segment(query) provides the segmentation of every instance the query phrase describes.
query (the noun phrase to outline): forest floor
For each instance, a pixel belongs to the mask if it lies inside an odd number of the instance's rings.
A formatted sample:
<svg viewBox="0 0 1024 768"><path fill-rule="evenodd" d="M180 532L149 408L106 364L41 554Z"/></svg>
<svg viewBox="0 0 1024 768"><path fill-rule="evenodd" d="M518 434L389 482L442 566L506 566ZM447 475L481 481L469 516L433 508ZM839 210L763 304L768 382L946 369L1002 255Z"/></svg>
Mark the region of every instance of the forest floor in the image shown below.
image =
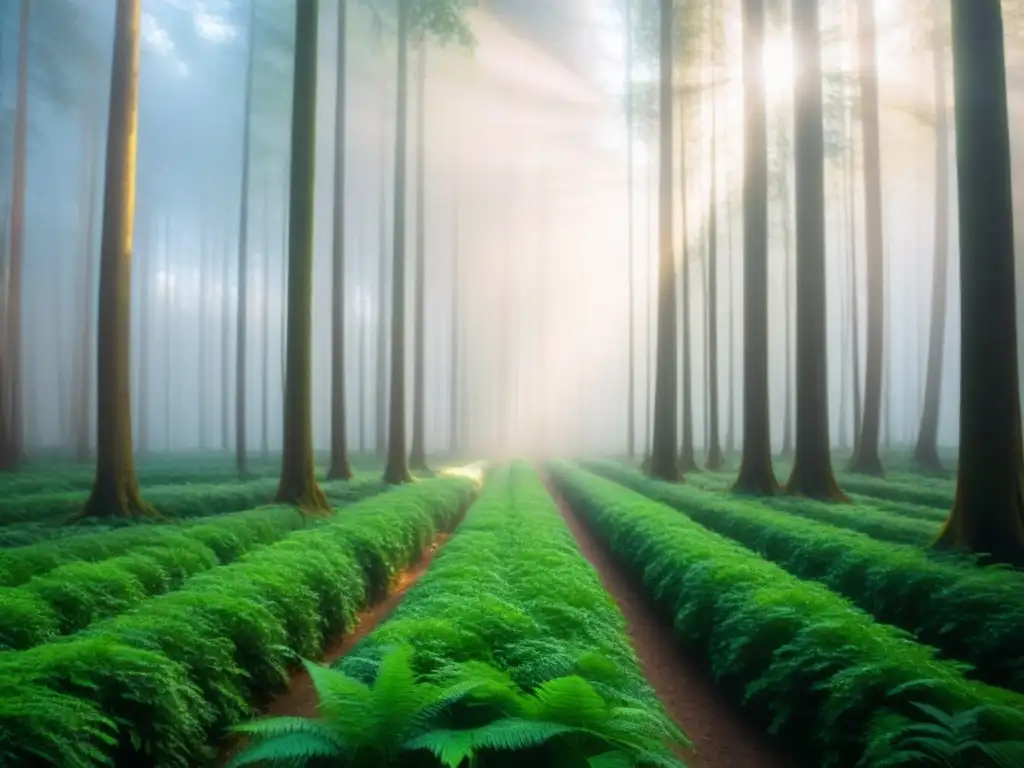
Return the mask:
<svg viewBox="0 0 1024 768"><path fill-rule="evenodd" d="M580 520L571 508L549 483L549 489L583 554L595 569L606 591L615 601L626 620L628 633L645 674L670 717L687 734L694 746L680 754L691 768L793 768L800 764L785 754L770 738L748 723L742 713L729 703L715 686L704 666L690 657L674 638L672 628L633 577L628 574Z"/></svg>
<svg viewBox="0 0 1024 768"><path fill-rule="evenodd" d="M389 617L403 600L407 592L428 570L438 552L451 537L451 533L439 533L417 562L399 574L390 592L386 598L358 614L354 631L339 636L328 641L319 663L325 666L331 666L351 651L355 645ZM318 696L308 673L303 666L293 672L287 691L276 697L259 710L260 717L295 717L312 718L317 716ZM221 743L217 765L225 765L246 745L247 740L228 735Z"/></svg>

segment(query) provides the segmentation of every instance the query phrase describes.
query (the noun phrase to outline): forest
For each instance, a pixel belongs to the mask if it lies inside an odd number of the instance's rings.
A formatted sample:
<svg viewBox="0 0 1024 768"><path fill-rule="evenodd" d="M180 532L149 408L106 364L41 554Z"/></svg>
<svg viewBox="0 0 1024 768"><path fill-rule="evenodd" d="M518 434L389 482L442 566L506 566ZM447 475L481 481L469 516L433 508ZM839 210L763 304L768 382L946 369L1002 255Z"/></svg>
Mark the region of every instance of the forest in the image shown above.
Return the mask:
<svg viewBox="0 0 1024 768"><path fill-rule="evenodd" d="M375 768L1021 768L1024 764L1024 327L1024 158L1024 4L1016 0L0 0L0 766L14 768L277 766Z"/></svg>

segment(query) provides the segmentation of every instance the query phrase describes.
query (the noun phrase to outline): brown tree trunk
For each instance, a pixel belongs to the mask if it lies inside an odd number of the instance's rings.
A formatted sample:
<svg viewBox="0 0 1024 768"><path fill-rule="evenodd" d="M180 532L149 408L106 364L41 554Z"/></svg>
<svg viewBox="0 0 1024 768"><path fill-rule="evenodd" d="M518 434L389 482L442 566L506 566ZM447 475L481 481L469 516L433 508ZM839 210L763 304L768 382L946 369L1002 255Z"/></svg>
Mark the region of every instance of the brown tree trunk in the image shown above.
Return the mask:
<svg viewBox="0 0 1024 768"><path fill-rule="evenodd" d="M949 136L946 64L945 55L948 39L944 32L942 3L936 0L933 4L934 21L932 49L936 118L935 129L935 163L936 173L934 235L935 251L933 267L932 295L926 378L921 422L913 459L921 468L938 473L943 470L937 448L944 354L947 305L949 261Z"/></svg>
<svg viewBox="0 0 1024 768"><path fill-rule="evenodd" d="M1010 155L1002 10L997 0L952 3L956 136L959 205L961 308L961 387L959 468L955 501L938 543L990 555L996 560L1024 566L1024 478L1016 335L1015 276Z"/></svg>
<svg viewBox="0 0 1024 768"><path fill-rule="evenodd" d="M395 144L394 163L394 210L392 286L390 409L388 429L388 456L383 478L388 485L412 482L407 459L406 444L405 393L405 241L406 207L406 167L408 100L408 51L410 0L398 0L398 47Z"/></svg>
<svg viewBox="0 0 1024 768"><path fill-rule="evenodd" d="M22 387L23 373L21 319L23 265L28 112L28 68L30 13L31 3L27 0L21 0L18 41L17 87L13 151L12 193L10 212L6 291L5 343L6 351L3 369L6 379L0 379L0 409L6 410L2 426L7 428L0 435L0 470L12 470L24 459L24 423Z"/></svg>
<svg viewBox="0 0 1024 768"><path fill-rule="evenodd" d="M97 459L95 479L90 496L80 516L150 517L156 514L142 499L136 474L132 447L130 365L131 267L135 194L136 151L141 0L118 0L115 15L114 45L106 155L105 189L98 312L97 377Z"/></svg>
<svg viewBox="0 0 1024 768"><path fill-rule="evenodd" d="M717 151L715 111L715 95L716 89L712 88L711 190L709 222L708 277L706 313L708 327L707 334L708 382L708 415L709 433L707 462L707 468L712 471L720 471L725 463L719 438L718 363L718 321L717 240L718 236L717 217Z"/></svg>
<svg viewBox="0 0 1024 768"><path fill-rule="evenodd" d="M792 0L792 34L795 59L802 63L802 74L794 90L794 155L796 174L796 286L797 297L796 346L796 376L797 398L795 459L791 475L786 487L787 492L819 499L846 500L834 478L830 456L827 365L826 306L824 156L823 110L819 8L817 0Z"/></svg>
<svg viewBox="0 0 1024 768"><path fill-rule="evenodd" d="M850 466L851 471L874 475L883 475L883 468L879 453L885 337L885 275L883 238L877 46L873 3L859 3L857 9L859 62L864 153L865 209L867 272L867 345L864 410L857 447Z"/></svg>
<svg viewBox="0 0 1024 768"><path fill-rule="evenodd" d="M347 0L340 0L338 7L337 52L335 110L333 235L332 270L332 379L331 402L331 456L327 479L349 480L353 475L349 460L347 439L345 368L345 292L347 285L345 274L345 225L346 81L347 75L346 46Z"/></svg>
<svg viewBox="0 0 1024 768"><path fill-rule="evenodd" d="M246 75L243 105L243 125L241 179L241 194L239 210L239 229L237 279L238 300L236 310L235 391L235 456L237 473L243 476L248 473L247 449L247 362L248 298L249 270L248 266L250 189L250 159L253 77L255 45L255 0L250 0L250 7Z"/></svg>
<svg viewBox="0 0 1024 768"><path fill-rule="evenodd" d="M685 119L685 106L681 109L679 130L680 144L680 164L681 234L681 249L679 327L681 345L679 363L681 414L681 438L679 452L679 462L682 473L699 471L694 445L692 388L693 384L692 343L692 326L690 272L691 264L689 242Z"/></svg>
<svg viewBox="0 0 1024 768"><path fill-rule="evenodd" d="M676 305L672 243L672 163L673 63L673 33L674 17L672 0L660 0L660 60L659 247L657 341L654 417L650 473L652 477L675 483L682 479L676 439L677 406L676 355Z"/></svg>
<svg viewBox="0 0 1024 768"><path fill-rule="evenodd" d="M417 147L416 212L417 219L414 324L414 340L413 403L411 448L409 462L410 470L427 471L425 440L425 325L426 321L425 300L425 227L425 94L426 72L426 41L421 40L418 49L416 143Z"/></svg>
<svg viewBox="0 0 1024 768"><path fill-rule="evenodd" d="M767 132L762 66L765 31L765 0L742 0L744 116L744 177L743 200L744 246L743 285L744 311L743 329L744 375L742 464L733 490L741 493L774 494L778 489L772 462L769 411L768 352L768 298L767 275L768 240L768 187Z"/></svg>
<svg viewBox="0 0 1024 768"><path fill-rule="evenodd" d="M308 512L329 511L327 499L315 480L312 421L311 384L315 158L318 0L307 0L297 5L291 138L286 382L285 388L282 471L275 501L283 503L295 503Z"/></svg>

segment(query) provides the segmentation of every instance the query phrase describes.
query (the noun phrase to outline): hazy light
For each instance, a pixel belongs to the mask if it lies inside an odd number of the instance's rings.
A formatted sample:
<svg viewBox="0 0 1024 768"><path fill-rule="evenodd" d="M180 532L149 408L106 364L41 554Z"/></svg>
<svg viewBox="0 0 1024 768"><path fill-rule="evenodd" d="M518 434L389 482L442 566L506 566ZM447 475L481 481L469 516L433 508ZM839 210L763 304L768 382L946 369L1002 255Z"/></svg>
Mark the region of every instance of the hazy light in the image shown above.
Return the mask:
<svg viewBox="0 0 1024 768"><path fill-rule="evenodd" d="M790 37L787 35L776 34L766 37L762 59L762 74L767 98L771 101L778 101L788 96L792 91L795 78L795 64Z"/></svg>

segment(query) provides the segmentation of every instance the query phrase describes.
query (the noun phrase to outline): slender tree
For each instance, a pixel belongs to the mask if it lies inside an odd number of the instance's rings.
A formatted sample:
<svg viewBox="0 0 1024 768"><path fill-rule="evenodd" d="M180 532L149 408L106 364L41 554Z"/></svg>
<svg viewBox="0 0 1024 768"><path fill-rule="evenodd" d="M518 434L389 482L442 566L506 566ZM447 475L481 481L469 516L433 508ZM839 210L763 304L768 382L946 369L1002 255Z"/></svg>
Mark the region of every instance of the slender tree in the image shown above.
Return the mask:
<svg viewBox="0 0 1024 768"><path fill-rule="evenodd" d="M776 191L780 202L780 212L782 236L783 278L784 282L783 295L784 319L783 323L784 343L783 359L785 368L782 442L781 451L782 455L788 457L793 455L793 386L794 366L793 362L794 310L792 298L794 257L792 239L792 218L790 202L790 192L789 169L792 159L786 129L785 120L780 117L777 122L777 144L779 164L776 175L777 185Z"/></svg>
<svg viewBox="0 0 1024 768"><path fill-rule="evenodd" d="M410 0L398 0L396 118L394 164L394 209L392 287L391 348L391 368L387 463L383 475L384 482L391 484L400 484L412 481L406 454L405 384L405 269L406 169L408 95L408 56Z"/></svg>
<svg viewBox="0 0 1024 768"><path fill-rule="evenodd" d="M77 380L74 393L75 400L73 409L75 416L76 459L80 462L86 462L91 456L89 398L93 391L95 374L91 352L96 304L95 257L95 229L99 191L96 172L98 148L95 138L96 116L94 109L86 109L83 114L84 122L83 140L85 198L81 284L81 325L76 352Z"/></svg>
<svg viewBox="0 0 1024 768"><path fill-rule="evenodd" d="M266 459L269 454L269 341L270 254L271 249L270 226L271 217L270 194L270 185L265 183L263 207L264 228L263 232L261 284L262 289L261 312L262 329L261 362L261 428L260 441L262 458Z"/></svg>
<svg viewBox="0 0 1024 768"><path fill-rule="evenodd" d="M459 374L460 357L459 352L460 322L460 279L461 275L460 264L461 258L460 241L459 198L456 193L453 202L452 244L451 311L450 331L449 414L449 425L450 453L453 458L458 456L461 449L459 409L461 393Z"/></svg>
<svg viewBox="0 0 1024 768"><path fill-rule="evenodd" d="M850 465L852 471L875 475L883 474L879 450L885 335L885 274L883 237L877 45L873 2L857 3L858 41L864 159L867 290L867 338L864 410L856 450Z"/></svg>
<svg viewBox="0 0 1024 768"><path fill-rule="evenodd" d="M387 443L387 394L385 384L387 376L387 324L388 320L387 303L387 215L385 170L386 166L384 112L382 108L381 113L382 124L379 133L379 159L380 165L378 219L378 263L377 286L378 291L377 310L377 336L375 369L376 395L375 436L375 452L380 457L384 456Z"/></svg>
<svg viewBox="0 0 1024 768"><path fill-rule="evenodd" d="M162 330L164 359L163 364L163 442L165 454L169 452L171 447L171 390L173 386L173 373L171 352L173 291L171 267L171 247L170 216L165 216L163 220L162 255L162 269L163 277L162 292L163 326Z"/></svg>
<svg viewBox="0 0 1024 768"><path fill-rule="evenodd" d="M735 307L733 261L733 223L730 191L725 200L726 236L726 293L727 297L726 312L727 356L726 380L728 384L728 406L726 436L726 452L731 456L735 451L735 388L734 319ZM727 184L727 188L731 189L731 185Z"/></svg>
<svg viewBox="0 0 1024 768"><path fill-rule="evenodd" d="M409 463L410 470L427 471L425 440L425 326L426 322L425 293L426 272L425 267L426 240L425 203L425 130L426 40L422 39L418 47L416 133L416 252L414 326L413 410L411 444Z"/></svg>
<svg viewBox="0 0 1024 768"><path fill-rule="evenodd" d="M97 379L97 462L93 488L81 516L151 517L156 512L142 500L136 473L132 447L130 365L131 264L134 214L141 0L116 0L114 44L107 136L105 185L98 308Z"/></svg>
<svg viewBox="0 0 1024 768"><path fill-rule="evenodd" d="M818 0L792 0L792 31L794 52L803 69L795 85L794 108L794 155L796 174L796 345L797 349L796 366L797 405L795 460L786 490L790 493L821 499L845 500L834 479L830 458L827 362L825 249L826 245L825 216L823 107L821 57L821 38Z"/></svg>
<svg viewBox="0 0 1024 768"><path fill-rule="evenodd" d="M634 126L633 103L634 99L633 72L632 0L625 0L625 27L626 39L625 46L627 161L627 228L628 278L627 282L629 317L627 409L627 455L632 460L635 456L635 330L634 245L634 190L633 186L634 168L633 130Z"/></svg>
<svg viewBox="0 0 1024 768"><path fill-rule="evenodd" d="M676 354L676 305L672 243L672 166L673 58L673 27L674 17L672 0L660 0L660 109L659 190L659 254L657 320L657 342L654 417L650 473L652 477L668 481L681 480L676 434L677 409Z"/></svg>
<svg viewBox="0 0 1024 768"><path fill-rule="evenodd" d="M205 452L207 446L206 438L207 406L207 352L208 274L210 257L209 250L210 221L207 211L209 202L204 198L200 221L199 266L199 302L197 347L198 361L197 397L199 448Z"/></svg>
<svg viewBox="0 0 1024 768"><path fill-rule="evenodd" d="M291 139L286 379L285 388L282 472L275 501L286 503L294 503L311 512L330 509L327 500L315 477L312 424L311 389L313 262L313 239L315 162L318 0L307 0L297 5Z"/></svg>
<svg viewBox="0 0 1024 768"><path fill-rule="evenodd" d="M949 198L950 192L949 133L946 60L949 33L943 22L943 2L933 0L932 56L935 106L935 177L934 251L931 309L924 402L914 456L915 463L929 471L943 471L937 445L944 356L949 264Z"/></svg>
<svg viewBox="0 0 1024 768"><path fill-rule="evenodd" d="M250 0L249 5L250 10L247 49L247 58L243 106L243 122L241 174L241 195L239 211L237 282L238 299L236 308L235 393L235 449L236 469L241 476L248 472L247 453L247 343L248 321L248 270L250 183L250 155L252 119L253 78L255 54L255 0Z"/></svg>
<svg viewBox="0 0 1024 768"><path fill-rule="evenodd" d="M693 400L692 396L694 369L692 350L692 319L690 275L692 263L689 245L689 237L686 148L687 144L685 129L686 112L684 104L679 120L680 150L680 174L679 178L681 209L681 260L679 286L679 331L681 344L679 354L681 425L681 437L679 451L680 468L683 474L700 470L696 461L693 431Z"/></svg>
<svg viewBox="0 0 1024 768"><path fill-rule="evenodd" d="M742 0L744 113L744 176L743 199L744 245L743 296L744 303L743 430L742 462L734 490L741 493L774 494L778 487L772 463L770 435L768 382L768 305L767 270L768 242L768 182L767 125L762 67L765 33L765 0Z"/></svg>
<svg viewBox="0 0 1024 768"><path fill-rule="evenodd" d="M715 90L712 87L712 134L710 155L711 169L711 196L709 216L709 229L707 311L708 403L708 419L709 431L707 467L710 471L720 471L724 466L725 462L721 447L719 422L718 337L718 311L717 242L718 236L717 213L717 156Z"/></svg>
<svg viewBox="0 0 1024 768"><path fill-rule="evenodd" d="M230 450L230 306L230 243L226 232L222 232L222 266L221 289L221 431L221 446L224 451Z"/></svg>
<svg viewBox="0 0 1024 768"><path fill-rule="evenodd" d="M961 305L961 367L960 446L956 496L951 513L941 533L939 544L990 555L996 560L1024 566L1024 468L1018 378L1015 277L1010 150L1002 12L999 0L973 0L951 4L955 118L959 207Z"/></svg>
<svg viewBox="0 0 1024 768"><path fill-rule="evenodd" d="M347 15L347 0L340 0L338 6L337 51L335 111L333 238L332 263L332 368L331 413L331 456L327 479L349 480L353 475L349 460L347 441L345 369L345 310L344 301L347 282L345 278L345 216L346 90L347 70L346 61L347 39L346 31Z"/></svg>

